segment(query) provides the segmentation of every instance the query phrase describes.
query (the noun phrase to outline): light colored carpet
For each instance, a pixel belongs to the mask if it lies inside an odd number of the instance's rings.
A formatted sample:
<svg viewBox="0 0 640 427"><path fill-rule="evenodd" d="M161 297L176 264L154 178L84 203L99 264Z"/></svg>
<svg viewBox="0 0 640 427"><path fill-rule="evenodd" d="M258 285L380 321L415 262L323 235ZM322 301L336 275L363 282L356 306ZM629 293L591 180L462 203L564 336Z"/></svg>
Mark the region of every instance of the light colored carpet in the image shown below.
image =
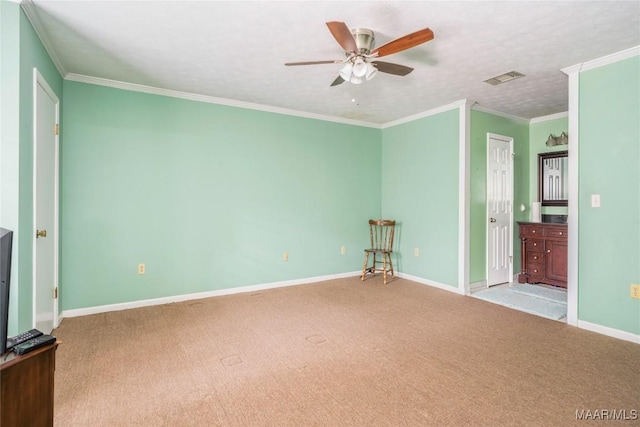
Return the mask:
<svg viewBox="0 0 640 427"><path fill-rule="evenodd" d="M363 282L354 278L66 319L54 333L61 342L57 352L55 388L55 426L84 426L548 426L584 425L585 421L576 421L576 410L640 409L640 346L496 305L398 278L384 286L380 275Z"/></svg>
<svg viewBox="0 0 640 427"><path fill-rule="evenodd" d="M498 304L517 310L543 317L549 319L558 320L566 317L567 313L566 292L529 284L515 284L511 286L498 286L477 292L473 294L474 297Z"/></svg>

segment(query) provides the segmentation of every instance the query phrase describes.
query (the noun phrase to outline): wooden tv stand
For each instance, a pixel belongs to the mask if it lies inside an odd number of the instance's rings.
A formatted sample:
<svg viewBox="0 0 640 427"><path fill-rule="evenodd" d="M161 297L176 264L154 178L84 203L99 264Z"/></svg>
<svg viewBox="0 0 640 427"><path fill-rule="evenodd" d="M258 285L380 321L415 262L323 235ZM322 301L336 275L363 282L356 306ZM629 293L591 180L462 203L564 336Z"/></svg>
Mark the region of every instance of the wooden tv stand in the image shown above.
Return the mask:
<svg viewBox="0 0 640 427"><path fill-rule="evenodd" d="M543 223L519 222L521 245L521 272L518 276L518 283L542 283L567 288L567 225L556 223Z"/></svg>
<svg viewBox="0 0 640 427"><path fill-rule="evenodd" d="M55 354L58 344L57 342L40 348L21 356L11 353L2 356L0 368L0 403L2 407L0 415L0 426L52 426L54 410L54 384Z"/></svg>

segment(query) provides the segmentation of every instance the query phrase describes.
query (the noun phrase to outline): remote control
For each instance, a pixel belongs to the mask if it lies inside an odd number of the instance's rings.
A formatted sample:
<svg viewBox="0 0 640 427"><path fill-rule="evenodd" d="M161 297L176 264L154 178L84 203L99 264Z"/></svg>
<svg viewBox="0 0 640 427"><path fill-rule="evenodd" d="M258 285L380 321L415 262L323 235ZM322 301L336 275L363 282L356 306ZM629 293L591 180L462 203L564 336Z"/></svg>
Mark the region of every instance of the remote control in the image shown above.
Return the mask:
<svg viewBox="0 0 640 427"><path fill-rule="evenodd" d="M41 347L47 345L56 341L56 337L49 335L42 335L15 346L13 348L13 352L18 355L22 355Z"/></svg>
<svg viewBox="0 0 640 427"><path fill-rule="evenodd" d="M33 338L43 335L43 333L36 329L31 329L31 330L24 332L13 337L7 337L7 343L6 347L7 351L10 350L17 345L21 344Z"/></svg>

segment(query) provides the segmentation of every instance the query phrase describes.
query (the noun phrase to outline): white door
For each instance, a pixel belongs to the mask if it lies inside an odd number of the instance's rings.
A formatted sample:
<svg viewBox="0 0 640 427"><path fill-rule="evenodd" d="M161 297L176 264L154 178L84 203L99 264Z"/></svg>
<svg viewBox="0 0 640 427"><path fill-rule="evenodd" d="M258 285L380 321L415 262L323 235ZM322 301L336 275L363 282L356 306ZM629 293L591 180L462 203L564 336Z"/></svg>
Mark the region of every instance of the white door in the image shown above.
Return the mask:
<svg viewBox="0 0 640 427"><path fill-rule="evenodd" d="M33 271L34 279L33 323L35 328L46 334L50 333L58 323L57 288L58 208L58 113L59 103L55 94L38 71L34 68L34 232Z"/></svg>
<svg viewBox="0 0 640 427"><path fill-rule="evenodd" d="M487 280L487 286L511 282L513 274L512 258L513 254L512 246L513 238L513 138L488 133L487 138Z"/></svg>

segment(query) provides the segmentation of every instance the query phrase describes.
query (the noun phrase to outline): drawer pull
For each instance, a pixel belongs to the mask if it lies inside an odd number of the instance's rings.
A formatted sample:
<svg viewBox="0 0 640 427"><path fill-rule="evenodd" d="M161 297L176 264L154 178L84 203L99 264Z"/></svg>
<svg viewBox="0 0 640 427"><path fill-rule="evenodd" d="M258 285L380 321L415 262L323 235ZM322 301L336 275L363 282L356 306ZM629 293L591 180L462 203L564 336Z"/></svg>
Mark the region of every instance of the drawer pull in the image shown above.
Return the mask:
<svg viewBox="0 0 640 427"><path fill-rule="evenodd" d="M537 246L537 243L533 243L533 246Z"/></svg>
<svg viewBox="0 0 640 427"><path fill-rule="evenodd" d="M535 261L536 260L539 258L536 256L533 257Z"/></svg>
<svg viewBox="0 0 640 427"><path fill-rule="evenodd" d="M536 230L532 230L532 233L535 234L536 232Z"/></svg>
<svg viewBox="0 0 640 427"><path fill-rule="evenodd" d="M547 253L550 253L552 251L549 249L548 248Z"/></svg>
<svg viewBox="0 0 640 427"><path fill-rule="evenodd" d="M559 235L563 235L563 232L559 232Z"/></svg>
<svg viewBox="0 0 640 427"><path fill-rule="evenodd" d="M534 269L534 273L537 273L539 271L536 269Z"/></svg>

